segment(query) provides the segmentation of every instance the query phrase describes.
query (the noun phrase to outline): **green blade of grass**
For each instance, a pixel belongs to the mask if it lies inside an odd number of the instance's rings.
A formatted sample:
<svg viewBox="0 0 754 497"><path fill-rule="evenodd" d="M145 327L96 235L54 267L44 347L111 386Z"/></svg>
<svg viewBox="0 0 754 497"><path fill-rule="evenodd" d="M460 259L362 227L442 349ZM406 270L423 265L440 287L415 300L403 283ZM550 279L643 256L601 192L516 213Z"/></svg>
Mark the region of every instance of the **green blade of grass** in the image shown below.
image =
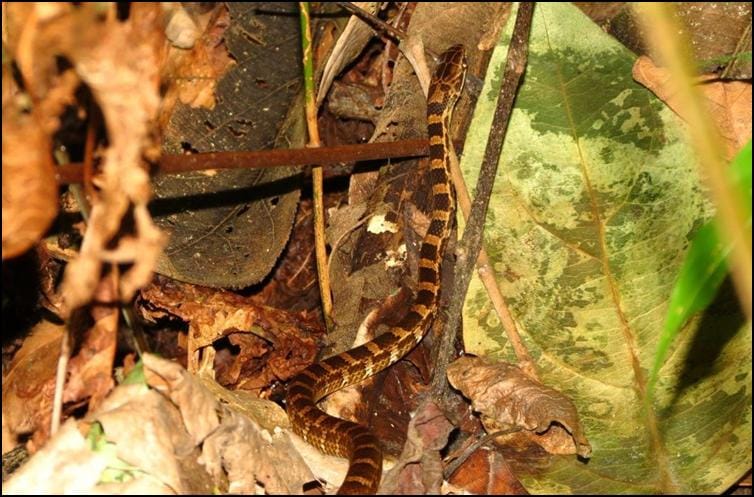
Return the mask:
<svg viewBox="0 0 754 497"><path fill-rule="evenodd" d="M690 246L671 295L664 327L659 341L649 385L649 398L657 380L659 372L667 356L668 350L682 328L691 316L707 307L715 296L728 271L727 258L733 246L722 239L715 220L711 220L699 229ZM727 173L728 180L747 210L747 228L750 237L751 223L752 179L752 144L751 139L734 158Z"/></svg>

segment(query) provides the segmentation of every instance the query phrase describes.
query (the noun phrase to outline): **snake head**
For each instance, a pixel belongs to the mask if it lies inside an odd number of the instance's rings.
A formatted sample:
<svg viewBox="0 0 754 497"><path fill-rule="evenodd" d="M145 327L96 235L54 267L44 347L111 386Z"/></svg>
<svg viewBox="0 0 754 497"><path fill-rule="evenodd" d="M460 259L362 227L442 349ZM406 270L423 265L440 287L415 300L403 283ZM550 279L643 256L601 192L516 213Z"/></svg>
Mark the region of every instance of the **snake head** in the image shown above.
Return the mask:
<svg viewBox="0 0 754 497"><path fill-rule="evenodd" d="M448 110L460 95L465 79L467 67L467 61L465 53L465 49L463 45L458 44L450 47L440 56L429 91L428 99L428 103L433 103L441 105Z"/></svg>

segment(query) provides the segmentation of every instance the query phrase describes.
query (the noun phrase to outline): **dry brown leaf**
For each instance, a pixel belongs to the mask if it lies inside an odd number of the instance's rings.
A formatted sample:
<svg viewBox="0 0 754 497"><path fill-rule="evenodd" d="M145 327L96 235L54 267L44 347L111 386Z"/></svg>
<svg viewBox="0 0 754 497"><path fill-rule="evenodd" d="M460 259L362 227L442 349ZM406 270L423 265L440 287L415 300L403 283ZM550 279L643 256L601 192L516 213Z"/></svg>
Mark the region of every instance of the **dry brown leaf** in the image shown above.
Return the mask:
<svg viewBox="0 0 754 497"><path fill-rule="evenodd" d="M91 307L90 312L94 320L94 324L87 332L77 354L70 360L67 370L69 374L63 397L64 402L77 402L83 399L89 398L89 411L94 410L105 396L111 391L114 385L112 374L117 344L117 338L119 315L118 307L107 303L117 302L115 295L114 280L112 275L100 282L97 293L97 301L105 305L99 304Z"/></svg>
<svg viewBox="0 0 754 497"><path fill-rule="evenodd" d="M147 383L157 390L165 393L183 414L183 419L193 443L197 445L220 425L220 421L216 409L214 395L185 370L177 364L146 353L143 358Z"/></svg>
<svg viewBox="0 0 754 497"><path fill-rule="evenodd" d="M243 414L252 419L268 432L273 433L279 428L286 429L290 427L287 415L281 407L274 403L240 390L229 390L221 386L212 378L202 371L198 376L203 385L209 390L216 399L237 413Z"/></svg>
<svg viewBox="0 0 754 497"><path fill-rule="evenodd" d="M293 494L302 492L302 482L310 480L310 474L302 460L296 456L289 439L278 427L262 428L277 420L285 420L282 409L270 401L257 401L269 407L244 411L263 415L259 420L244 416L220 403L202 383L206 383L206 378L199 381L178 365L147 353L144 357L145 370L149 383L163 391L179 408L182 420L195 447L201 444L202 464L213 477L215 486L227 476L228 493L258 493L259 487L263 487L267 493Z"/></svg>
<svg viewBox="0 0 754 497"><path fill-rule="evenodd" d="M57 188L49 152L50 148L49 136L38 125L31 115L24 116L3 105L2 144L2 259L18 256L35 244L49 227L57 212Z"/></svg>
<svg viewBox="0 0 754 497"><path fill-rule="evenodd" d="M121 221L132 205L138 249L131 268L121 278L119 293L120 299L129 300L137 289L148 282L157 257L165 242L164 237L154 225L146 207L151 195L149 177L143 166L143 156L154 155L152 128L159 106L159 75L164 39L160 7L155 4L133 4L129 19L124 22L99 16L94 5L84 4L67 17L61 49L71 60L78 74L88 85L101 109L108 132L109 146L105 153L98 185L101 189L98 202L93 205L79 257L67 266L62 288L69 312L89 301L95 290L103 262L109 257L118 259L119 244L112 242L121 226Z"/></svg>
<svg viewBox="0 0 754 497"><path fill-rule="evenodd" d="M355 59L374 35L374 30L356 16L352 14L342 34L338 39L324 67L317 97L318 106L323 101L333 81L340 71ZM372 13L376 12L378 2L356 2L355 5Z"/></svg>
<svg viewBox="0 0 754 497"><path fill-rule="evenodd" d="M477 495L527 495L528 493L502 455L498 451L485 448L480 448L473 452L460 466L449 479L449 483L455 487Z"/></svg>
<svg viewBox="0 0 754 497"><path fill-rule="evenodd" d="M9 365L2 386L2 452L5 453L15 447L19 436L35 432L34 440L36 445L47 438L49 431L49 424L55 385L55 375L62 339L65 333L65 327L44 320L33 328Z"/></svg>
<svg viewBox="0 0 754 497"><path fill-rule="evenodd" d="M199 371L200 361L211 366L216 352L212 346L218 340L236 334L252 334L254 338L244 339L235 336L232 340L242 348L241 353L231 358L239 364L232 364L222 373L225 380L237 378L246 389L252 388L258 392L268 387L276 381L288 379L313 361L317 348L313 337L323 332L317 320L306 312L291 313L256 304L245 298L230 292L160 279L142 291L141 297L150 303L151 312L141 307L146 319L155 319L168 314L189 322L188 361L190 371Z"/></svg>
<svg viewBox="0 0 754 497"><path fill-rule="evenodd" d="M23 466L3 488L4 493L50 494L61 493L122 493L169 494L173 493L208 494L217 489L234 493L258 493L261 487L269 493L301 493L301 482L311 479L303 462L297 458L286 433L279 428L263 429L257 422L239 414L221 403L195 378L175 363L147 354L144 358L144 372L152 389L143 384L119 385L84 422L67 421L55 437ZM108 446L92 451L84 436L95 421L101 424ZM123 482L99 483L103 470L116 464L131 466ZM277 419L285 419L282 409L271 402L263 401L279 412Z"/></svg>
<svg viewBox="0 0 754 497"><path fill-rule="evenodd" d="M448 378L451 384L471 400L474 409L482 414L482 422L488 432L504 430L523 435L552 454L576 454L587 459L591 453L591 447L585 436L574 403L560 392L541 384L524 373L516 366L504 362L494 363L478 357L463 356L448 367Z"/></svg>
<svg viewBox="0 0 754 497"><path fill-rule="evenodd" d="M727 152L727 159L731 159L752 136L752 91L750 82L742 81L723 81L705 82L713 77L702 77L700 81L699 88L706 99L709 111L726 144ZM677 114L685 120L684 109L680 107L676 92L668 70L657 66L647 55L638 58L633 67L633 78L654 93L670 107Z"/></svg>
<svg viewBox="0 0 754 497"><path fill-rule="evenodd" d="M223 425L204 442L203 457L209 467L219 468L221 463L228 476L229 484L228 493L258 493L261 486L267 494L301 494L304 482L311 481L311 474L302 459L297 455L287 435L279 429L272 433L263 429L253 421L232 411L227 411L223 420Z"/></svg>
<svg viewBox="0 0 754 497"><path fill-rule="evenodd" d="M172 47L167 57L164 72L166 77L173 81L165 97L163 108L160 115L167 118L171 115L173 106L179 101L194 108L203 107L210 109L214 108L217 83L226 72L236 64L229 54L224 41L224 35L230 24L228 9L225 5L217 4L214 8L208 23L195 42L188 46ZM186 37L185 31L190 31L192 26L198 31L197 21L188 15L183 7L176 9L167 28L168 36L171 36L170 26L179 19L190 27L181 29L181 33L174 36Z"/></svg>
<svg viewBox="0 0 754 497"><path fill-rule="evenodd" d="M442 465L440 451L446 445L453 426L434 403L428 401L420 405L409 425L406 443L396 465L385 474L379 490L379 494L439 494L443 480Z"/></svg>
<svg viewBox="0 0 754 497"><path fill-rule="evenodd" d="M57 184L50 152L52 148L52 134L59 128L58 116L66 105L72 101L78 79L72 71L67 71L48 82L53 87L33 100L18 89L10 72L10 64L3 64L2 135L2 259L14 257L26 251L44 235L57 214L58 206Z"/></svg>
<svg viewBox="0 0 754 497"><path fill-rule="evenodd" d="M189 435L183 422L183 414L163 395L140 384L120 385L103 401L99 409L86 419L90 422L96 421L101 423L106 440L115 444L118 458L136 468L147 478L154 478L177 493L203 490L187 484L192 481L191 474L184 470L181 459L190 457L197 458L198 452ZM204 479L204 491L212 488L207 475Z"/></svg>

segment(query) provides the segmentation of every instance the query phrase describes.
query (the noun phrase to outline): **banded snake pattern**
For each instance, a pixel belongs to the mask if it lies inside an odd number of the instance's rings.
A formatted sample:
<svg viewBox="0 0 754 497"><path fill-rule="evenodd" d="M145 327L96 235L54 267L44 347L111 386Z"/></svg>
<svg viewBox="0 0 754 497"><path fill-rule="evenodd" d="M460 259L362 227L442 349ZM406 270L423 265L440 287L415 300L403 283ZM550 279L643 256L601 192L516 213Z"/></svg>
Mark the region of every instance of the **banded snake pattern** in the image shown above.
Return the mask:
<svg viewBox="0 0 754 497"><path fill-rule="evenodd" d="M422 339L430 325L437 307L440 288L440 266L455 212L455 199L449 171L449 157L450 143L449 127L453 110L464 83L466 70L464 47L456 44L443 53L431 80L427 103L427 118L430 146L428 179L431 186L431 218L429 227L420 245L417 293L410 309L398 325L369 342L309 366L290 381L286 400L287 410L294 432L325 453L349 458L349 468L338 494L372 494L376 492L382 475L382 452L377 438L367 427L328 415L316 406L319 401L331 393L369 377L392 365L414 348Z"/></svg>

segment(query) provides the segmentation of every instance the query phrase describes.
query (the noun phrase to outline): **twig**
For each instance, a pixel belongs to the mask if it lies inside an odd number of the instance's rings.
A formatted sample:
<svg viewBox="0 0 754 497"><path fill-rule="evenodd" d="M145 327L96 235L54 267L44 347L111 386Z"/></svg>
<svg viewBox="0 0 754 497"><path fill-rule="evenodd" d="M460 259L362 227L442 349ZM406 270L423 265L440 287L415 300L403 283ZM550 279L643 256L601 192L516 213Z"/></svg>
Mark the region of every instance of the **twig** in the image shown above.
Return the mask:
<svg viewBox="0 0 754 497"><path fill-rule="evenodd" d="M446 467L443 471L443 478L447 480L451 478L452 476L465 461L477 450L499 436L509 433L517 430L500 430L489 434L483 435L463 452L463 453L450 463Z"/></svg>
<svg viewBox="0 0 754 497"><path fill-rule="evenodd" d="M402 40L408 37L407 33L390 25L367 11L357 6L350 2L334 2L340 7L350 12L379 32L399 43Z"/></svg>
<svg viewBox="0 0 754 497"><path fill-rule="evenodd" d="M57 365L51 422L50 433L51 437L56 434L60 426L62 411L62 401L64 388L66 379L67 367L70 357L71 350L70 343L71 336L70 323L66 324L62 339L60 350L60 354Z"/></svg>
<svg viewBox="0 0 754 497"><path fill-rule="evenodd" d="M519 7L513 34L509 48L503 81L476 187L476 195L472 203L470 216L462 238L456 251L457 257L454 277L453 298L448 312L449 316L442 337L438 353L431 391L438 398L442 398L442 394L446 389L446 370L454 351L454 341L461 317L461 312L473 270L481 248L483 231L489 202L498 166L500 155L516 93L525 69L528 55L527 43L531 26L534 3L522 2Z"/></svg>
<svg viewBox="0 0 754 497"><path fill-rule="evenodd" d="M94 187L93 181L94 173L94 153L96 142L96 132L99 121L97 112L93 97L91 98L88 106L89 110L86 138L84 152L83 174L84 178L83 184L85 195L85 203L97 203L97 193ZM88 218L88 211L86 214ZM79 206L83 209L83 206Z"/></svg>
<svg viewBox="0 0 754 497"><path fill-rule="evenodd" d="M332 316L332 297L330 292L329 275L329 270L325 245L325 234L323 188L323 171L321 166L317 165L312 169L313 193L313 201L315 240L315 249L319 286L326 327L331 330ZM314 79L309 2L299 2L302 37L306 115L309 138L309 147L315 148L320 147L320 140L317 123L317 108L314 87Z"/></svg>
<svg viewBox="0 0 754 497"><path fill-rule="evenodd" d="M404 41L409 39L410 35L404 31L389 24L367 11L357 6L350 2L335 2L337 5L358 17L372 28L395 42L400 49ZM439 56L437 52L425 47L425 52L430 55L433 59L437 60Z"/></svg>
<svg viewBox="0 0 754 497"><path fill-rule="evenodd" d="M315 148L260 150L253 151L215 152L191 154L167 154L162 156L154 174L172 174L211 169L233 169L312 165L333 166L345 163L383 159L416 157L428 155L429 145L427 139L413 139L392 142L357 144ZM56 166L57 181L62 184L81 183L84 177L82 163L73 163Z"/></svg>

